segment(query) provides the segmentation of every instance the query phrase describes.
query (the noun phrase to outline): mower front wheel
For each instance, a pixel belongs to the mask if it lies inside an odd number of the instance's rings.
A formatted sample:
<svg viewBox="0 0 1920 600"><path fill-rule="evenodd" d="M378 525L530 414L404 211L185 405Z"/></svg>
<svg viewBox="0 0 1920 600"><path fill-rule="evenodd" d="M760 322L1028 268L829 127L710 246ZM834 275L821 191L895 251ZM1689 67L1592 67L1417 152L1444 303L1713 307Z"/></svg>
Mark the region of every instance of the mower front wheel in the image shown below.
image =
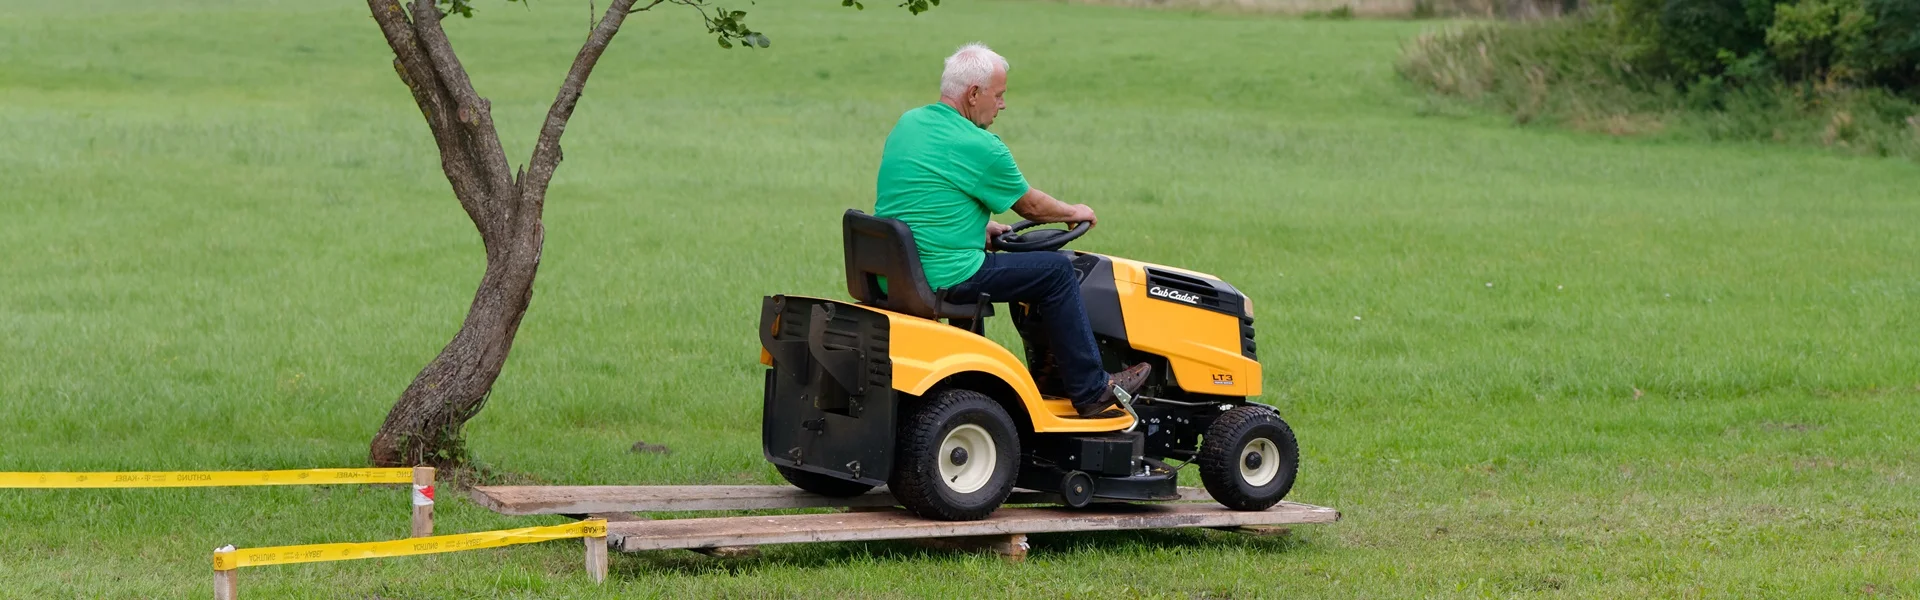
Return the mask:
<svg viewBox="0 0 1920 600"><path fill-rule="evenodd" d="M1204 434L1197 460L1203 484L1212 497L1228 508L1243 511L1264 511L1278 502L1290 491L1296 477L1299 463L1297 442L1288 425L1272 410L1263 406L1248 405L1234 408L1219 416Z"/></svg>
<svg viewBox="0 0 1920 600"><path fill-rule="evenodd" d="M982 393L961 389L945 389L934 394L902 420L896 439L897 445L889 488L905 508L923 517L951 521L977 520L987 517L1005 501L1015 484L1020 453L1015 423L1000 405Z"/></svg>
<svg viewBox="0 0 1920 600"><path fill-rule="evenodd" d="M848 481L830 476L789 467L776 465L776 469L785 480L804 491L831 497L854 497L871 491L875 486Z"/></svg>

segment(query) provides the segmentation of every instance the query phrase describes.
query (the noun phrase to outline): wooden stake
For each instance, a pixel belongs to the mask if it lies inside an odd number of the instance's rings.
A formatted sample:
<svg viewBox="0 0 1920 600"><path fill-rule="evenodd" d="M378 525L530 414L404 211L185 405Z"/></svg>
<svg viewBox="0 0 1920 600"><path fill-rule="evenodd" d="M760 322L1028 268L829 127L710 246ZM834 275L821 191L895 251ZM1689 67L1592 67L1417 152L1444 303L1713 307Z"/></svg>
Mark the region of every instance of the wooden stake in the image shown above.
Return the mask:
<svg viewBox="0 0 1920 600"><path fill-rule="evenodd" d="M214 570L214 600L237 600L237 568L228 570ZM216 556L231 556L234 551L229 549L224 551L216 551Z"/></svg>
<svg viewBox="0 0 1920 600"><path fill-rule="evenodd" d="M585 565L591 580L597 584L603 584L608 572L608 552L607 537L588 537L582 538L585 545Z"/></svg>
<svg viewBox="0 0 1920 600"><path fill-rule="evenodd" d="M410 496L412 506L411 537L432 537L434 528L433 521L435 468L419 466L413 468L413 490Z"/></svg>

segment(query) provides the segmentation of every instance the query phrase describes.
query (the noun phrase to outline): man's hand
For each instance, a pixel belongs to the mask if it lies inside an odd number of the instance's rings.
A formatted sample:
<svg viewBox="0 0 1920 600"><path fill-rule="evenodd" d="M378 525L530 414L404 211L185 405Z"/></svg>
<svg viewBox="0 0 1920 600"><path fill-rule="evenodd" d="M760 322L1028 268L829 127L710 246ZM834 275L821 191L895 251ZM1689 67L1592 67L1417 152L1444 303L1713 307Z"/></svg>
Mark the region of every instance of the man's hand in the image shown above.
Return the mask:
<svg viewBox="0 0 1920 600"><path fill-rule="evenodd" d="M1072 216L1067 220L1074 223L1083 222L1089 223L1089 227L1097 224L1097 219L1093 210L1087 204L1078 204L1072 206Z"/></svg>
<svg viewBox="0 0 1920 600"><path fill-rule="evenodd" d="M985 247L990 250L994 248L994 241L1000 235L1010 230L1011 226L997 222L989 221L986 228L986 243Z"/></svg>

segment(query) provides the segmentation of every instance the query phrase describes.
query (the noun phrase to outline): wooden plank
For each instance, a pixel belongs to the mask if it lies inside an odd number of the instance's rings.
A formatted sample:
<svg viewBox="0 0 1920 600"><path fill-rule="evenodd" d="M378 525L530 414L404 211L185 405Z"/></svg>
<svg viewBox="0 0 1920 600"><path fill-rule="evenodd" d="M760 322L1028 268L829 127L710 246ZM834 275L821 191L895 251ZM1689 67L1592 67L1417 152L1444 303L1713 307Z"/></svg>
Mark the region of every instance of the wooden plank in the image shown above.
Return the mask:
<svg viewBox="0 0 1920 600"><path fill-rule="evenodd" d="M1291 534L1291 530L1288 526L1276 525L1242 525L1244 526L1220 527L1212 528L1221 531L1258 537L1284 537Z"/></svg>
<svg viewBox="0 0 1920 600"><path fill-rule="evenodd" d="M897 504L884 487L858 497L838 498L816 495L790 486L768 485L714 486L484 486L472 488L470 495L475 502L497 513L518 516L542 514L585 514L609 512L650 512L779 509L837 507L891 507ZM1058 504L1058 494L1016 490L1006 504ZM1180 488L1180 501L1207 501L1211 499L1202 488Z"/></svg>
<svg viewBox="0 0 1920 600"><path fill-rule="evenodd" d="M744 558L757 557L759 553L758 548L753 546L727 546L710 548L694 548L688 549L694 552L717 558ZM623 512L612 512L608 513L589 513L587 518L599 518L611 523L619 522L648 521L652 519L647 516Z"/></svg>
<svg viewBox="0 0 1920 600"><path fill-rule="evenodd" d="M757 546L721 546L709 548L690 548L691 551L716 558L727 559L737 559L758 557L760 552Z"/></svg>
<svg viewBox="0 0 1920 600"><path fill-rule="evenodd" d="M621 512L609 512L607 513L592 513L586 514L587 518L597 518L602 519L610 523L616 522L639 521L647 521L652 519L643 515Z"/></svg>
<svg viewBox="0 0 1920 600"><path fill-rule="evenodd" d="M1020 562L1024 560L1029 548L1026 534L1014 534L1010 535L982 536L951 538L922 538L905 540L923 547L947 550L970 551L986 551L1000 556L1009 562Z"/></svg>
<svg viewBox="0 0 1920 600"><path fill-rule="evenodd" d="M1241 512L1210 504L1141 504L1104 506L1097 509L1035 508L1003 508L984 521L948 522L924 519L900 510L819 514L678 519L609 524L609 539L615 549L631 552L649 550L789 543L963 537L1059 532L1320 523L1336 521L1340 515L1335 509L1285 502L1265 511Z"/></svg>

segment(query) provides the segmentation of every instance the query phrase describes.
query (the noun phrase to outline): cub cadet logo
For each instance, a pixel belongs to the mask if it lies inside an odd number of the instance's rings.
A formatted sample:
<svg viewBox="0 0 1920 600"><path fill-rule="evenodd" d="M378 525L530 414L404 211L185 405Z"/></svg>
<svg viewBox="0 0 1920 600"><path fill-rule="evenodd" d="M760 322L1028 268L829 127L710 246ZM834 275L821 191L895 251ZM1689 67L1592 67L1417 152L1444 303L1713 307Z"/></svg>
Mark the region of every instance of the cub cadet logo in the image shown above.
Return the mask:
<svg viewBox="0 0 1920 600"><path fill-rule="evenodd" d="M1149 295L1189 304L1198 304L1200 297L1195 294L1174 289L1157 286L1152 286L1149 290Z"/></svg>
<svg viewBox="0 0 1920 600"><path fill-rule="evenodd" d="M1213 383L1217 385L1234 385L1234 379L1232 374L1214 373L1212 376Z"/></svg>

